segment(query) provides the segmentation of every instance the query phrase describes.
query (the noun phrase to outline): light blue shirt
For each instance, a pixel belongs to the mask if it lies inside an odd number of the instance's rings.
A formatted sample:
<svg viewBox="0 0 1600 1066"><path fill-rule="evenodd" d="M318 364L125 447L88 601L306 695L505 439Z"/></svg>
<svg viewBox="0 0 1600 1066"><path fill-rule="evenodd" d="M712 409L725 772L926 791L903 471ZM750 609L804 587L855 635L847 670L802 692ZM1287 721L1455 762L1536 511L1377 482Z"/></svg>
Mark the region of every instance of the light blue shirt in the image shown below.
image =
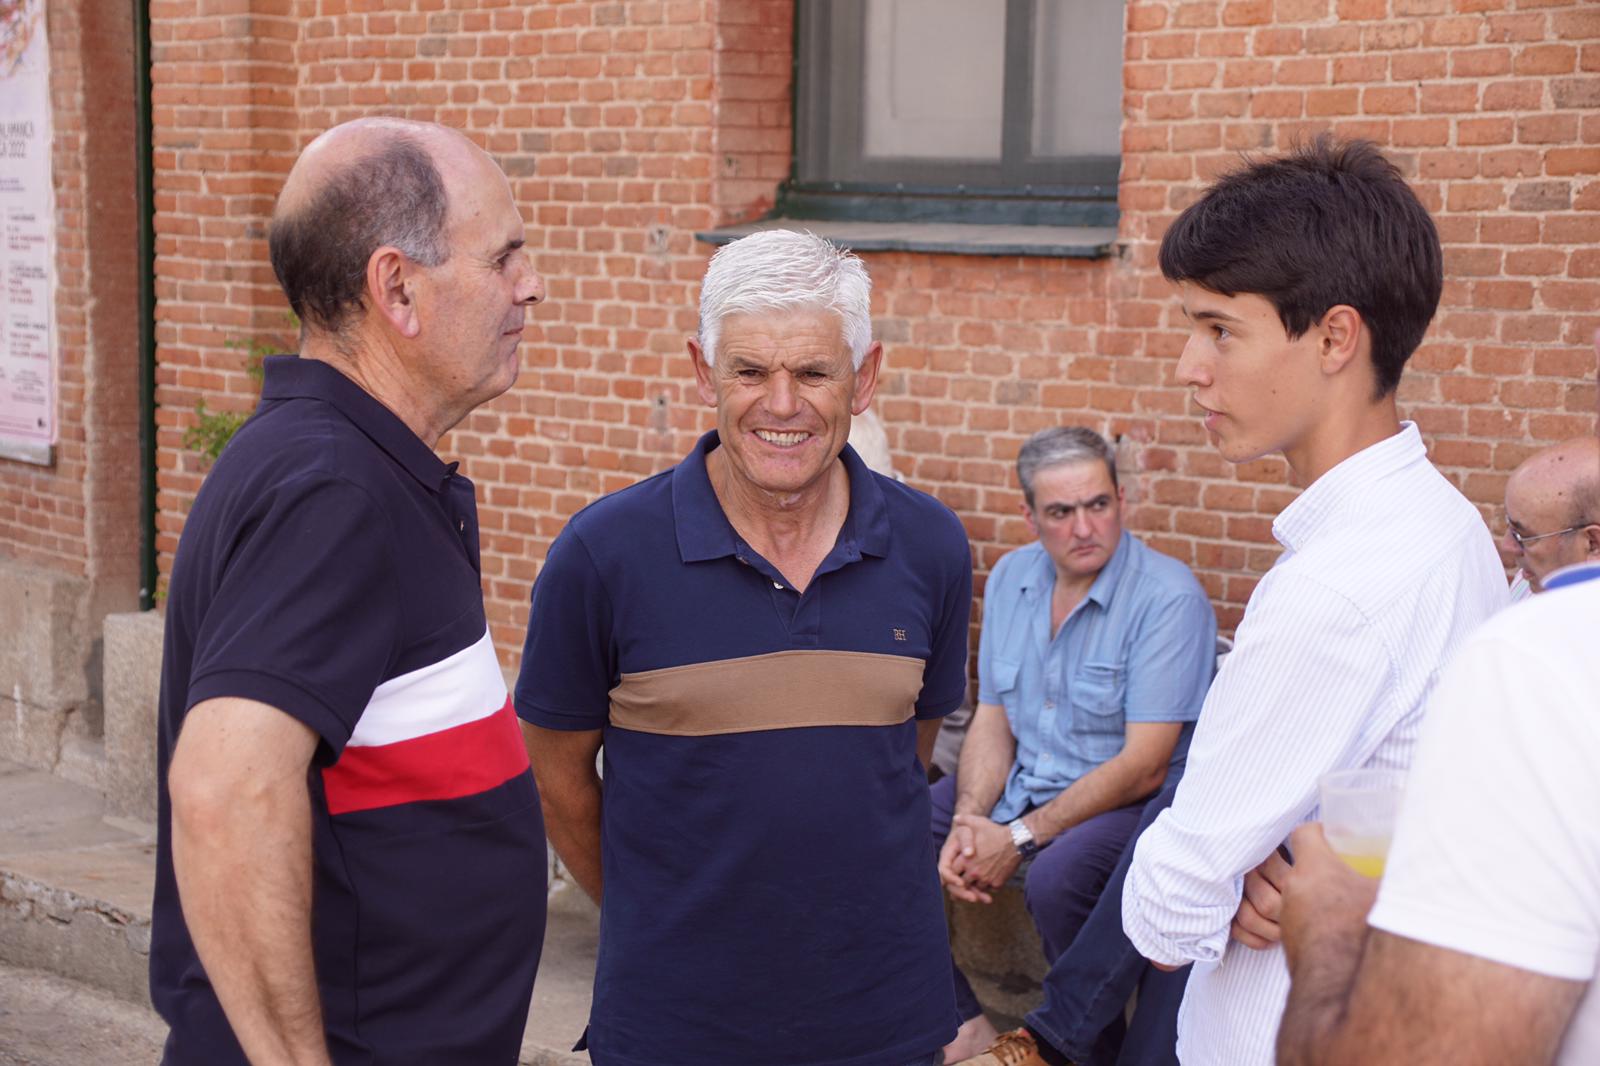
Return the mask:
<svg viewBox="0 0 1600 1066"><path fill-rule="evenodd" d="M1122 750L1127 722L1192 722L1198 717L1215 667L1216 619L1204 591L1186 565L1150 549L1124 530L1115 553L1056 634L1049 632L1056 566L1038 542L1004 555L992 572L985 587L979 657L979 700L1004 707L1016 742L1016 756L1000 800L990 817L1006 822L1054 798L1081 777ZM1170 765L1179 770L1185 758L1192 726L1185 726Z"/></svg>

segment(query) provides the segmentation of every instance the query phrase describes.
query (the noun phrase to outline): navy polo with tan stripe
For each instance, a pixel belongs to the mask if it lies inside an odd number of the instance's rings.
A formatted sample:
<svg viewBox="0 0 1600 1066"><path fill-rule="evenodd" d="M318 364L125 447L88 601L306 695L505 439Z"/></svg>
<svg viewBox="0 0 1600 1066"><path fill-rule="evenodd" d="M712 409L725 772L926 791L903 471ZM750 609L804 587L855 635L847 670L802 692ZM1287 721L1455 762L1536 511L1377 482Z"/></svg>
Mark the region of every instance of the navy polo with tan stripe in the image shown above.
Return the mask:
<svg viewBox="0 0 1600 1066"><path fill-rule="evenodd" d="M597 502L576 515L553 545L533 591L529 631L514 705L521 718L551 730L603 730L603 902L596 984L587 1043L596 1066L670 1066L691 1063L791 1066L879 1066L930 1054L953 1036L957 1020L941 897L928 835L928 790L915 754L916 720L941 717L963 702L971 580L969 542L956 516L932 497L871 472L848 446L842 455L850 479L850 508L837 540L803 594L739 537L720 508L706 473L705 456L719 444L713 431L675 468Z"/></svg>

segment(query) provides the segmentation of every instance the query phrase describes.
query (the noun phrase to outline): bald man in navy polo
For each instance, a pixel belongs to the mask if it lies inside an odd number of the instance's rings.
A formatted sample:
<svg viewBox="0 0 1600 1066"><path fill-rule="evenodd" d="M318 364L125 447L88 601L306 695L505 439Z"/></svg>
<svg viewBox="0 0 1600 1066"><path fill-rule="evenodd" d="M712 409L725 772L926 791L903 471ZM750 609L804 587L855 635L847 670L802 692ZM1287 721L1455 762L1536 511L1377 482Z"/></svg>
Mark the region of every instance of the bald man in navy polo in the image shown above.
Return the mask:
<svg viewBox="0 0 1600 1066"><path fill-rule="evenodd" d="M151 950L151 997L172 1030L162 1061L169 1066L243 1066L249 1063L513 1066L517 1061L544 929L545 852L537 796L482 609L474 487L433 452L441 434L514 382L525 311L544 294L523 246L523 222L499 167L459 133L428 124L379 119L340 125L311 142L287 178L269 233L274 269L303 328L300 356L267 358L260 407L223 452L200 491L179 543L169 589L160 714L160 832Z"/></svg>

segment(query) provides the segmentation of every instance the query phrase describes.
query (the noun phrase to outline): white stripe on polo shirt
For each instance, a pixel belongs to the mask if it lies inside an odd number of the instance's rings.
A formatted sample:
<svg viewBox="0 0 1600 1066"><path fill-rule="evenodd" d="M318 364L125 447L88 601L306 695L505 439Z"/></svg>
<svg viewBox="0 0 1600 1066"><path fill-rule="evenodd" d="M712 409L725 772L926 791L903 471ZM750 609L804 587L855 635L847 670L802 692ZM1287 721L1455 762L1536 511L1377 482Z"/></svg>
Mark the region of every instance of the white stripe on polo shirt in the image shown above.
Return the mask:
<svg viewBox="0 0 1600 1066"><path fill-rule="evenodd" d="M507 699L507 690L488 630L473 644L432 664L389 679L376 687L347 743L350 748L386 745L476 721L497 712Z"/></svg>
<svg viewBox="0 0 1600 1066"><path fill-rule="evenodd" d="M1144 956L1169 965L1194 961L1179 1019L1179 1058L1187 1066L1270 1066L1289 981L1281 947L1258 951L1229 940L1229 925L1240 901L1243 878L1301 823L1317 816L1317 777L1336 768L1409 766L1422 719L1423 705L1443 664L1466 636L1508 600L1504 573L1485 525L1475 508L1430 465L1416 427L1407 422L1400 433L1353 455L1317 480L1278 517L1272 530L1286 550L1252 595L1235 640L1204 703L1175 801L1139 839L1123 891L1125 931Z"/></svg>

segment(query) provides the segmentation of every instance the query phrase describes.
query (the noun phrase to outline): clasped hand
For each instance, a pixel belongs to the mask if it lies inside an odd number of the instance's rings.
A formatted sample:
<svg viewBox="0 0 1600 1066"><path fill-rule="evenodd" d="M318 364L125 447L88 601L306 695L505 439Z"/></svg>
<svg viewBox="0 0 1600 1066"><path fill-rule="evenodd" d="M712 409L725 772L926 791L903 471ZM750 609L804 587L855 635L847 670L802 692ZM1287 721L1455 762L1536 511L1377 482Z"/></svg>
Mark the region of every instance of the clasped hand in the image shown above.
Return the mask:
<svg viewBox="0 0 1600 1066"><path fill-rule="evenodd" d="M992 903L991 892L998 889L1015 873L1022 859L1013 843L1008 826L979 815L957 814L953 817L951 829L939 855L938 870L940 878L952 897L969 902Z"/></svg>
<svg viewBox="0 0 1600 1066"><path fill-rule="evenodd" d="M1232 938L1249 947L1259 949L1284 941L1292 951L1311 928L1334 929L1346 934L1360 930L1376 896L1378 881L1353 872L1330 848L1319 824L1309 823L1296 828L1290 839L1296 862L1292 865L1276 851L1246 876L1240 906L1231 927Z"/></svg>

